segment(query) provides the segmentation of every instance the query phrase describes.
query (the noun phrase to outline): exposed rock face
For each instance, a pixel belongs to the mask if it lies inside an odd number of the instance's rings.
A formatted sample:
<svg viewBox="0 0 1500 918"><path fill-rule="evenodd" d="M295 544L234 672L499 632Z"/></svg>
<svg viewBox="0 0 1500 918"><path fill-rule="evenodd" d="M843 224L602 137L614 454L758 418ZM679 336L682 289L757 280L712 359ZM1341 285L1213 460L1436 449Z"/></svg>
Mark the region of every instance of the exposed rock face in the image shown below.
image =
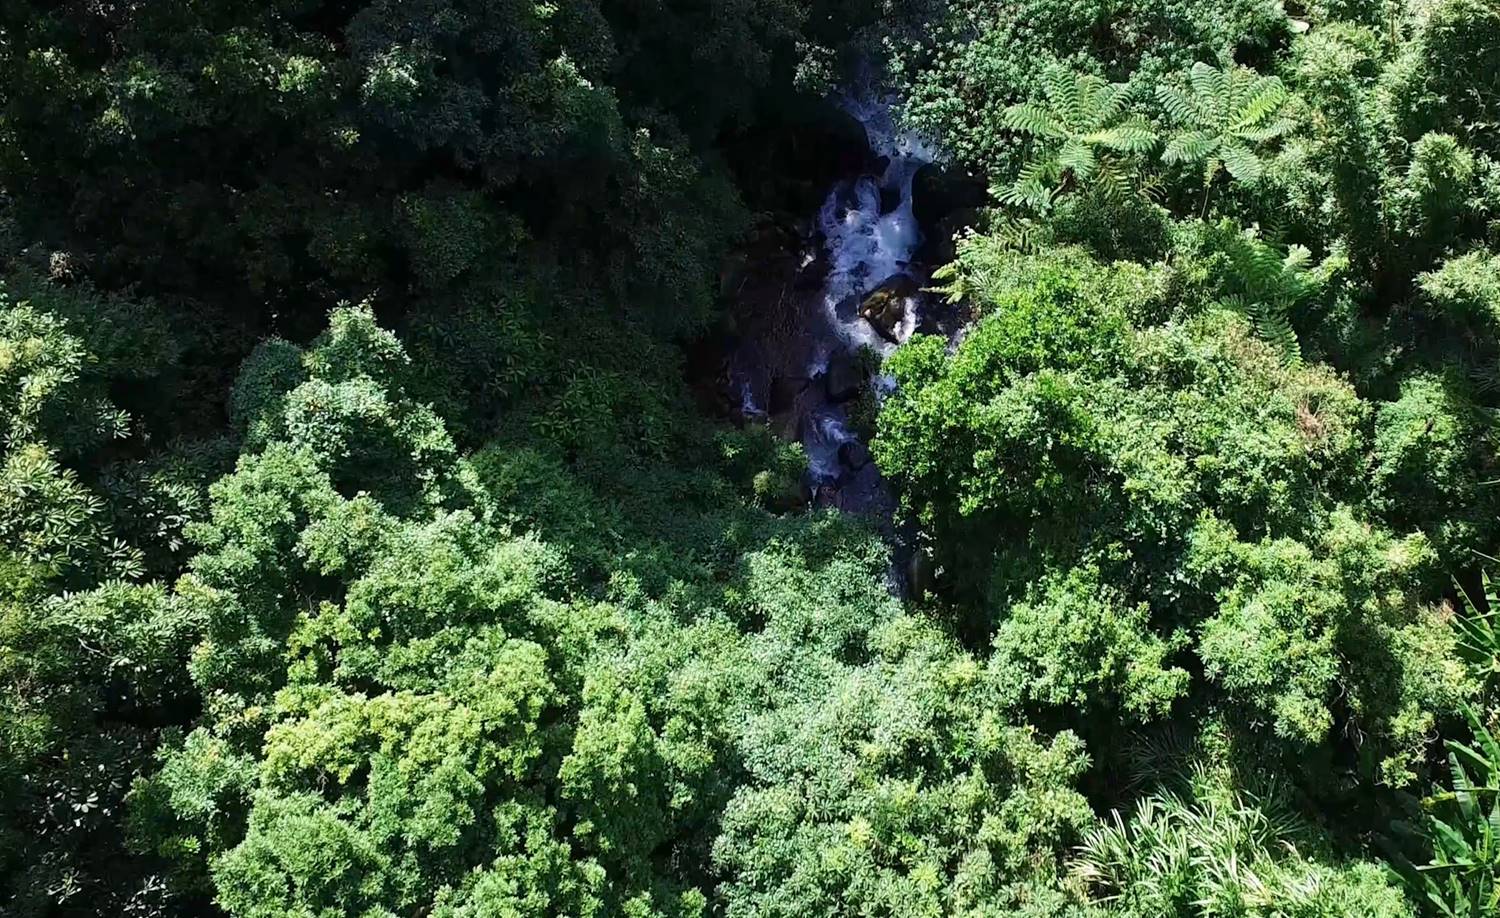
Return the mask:
<svg viewBox="0 0 1500 918"><path fill-rule="evenodd" d="M801 377L776 377L771 382L770 387L768 411L772 415L780 415L794 409L799 396L809 388L811 380Z"/></svg>
<svg viewBox="0 0 1500 918"><path fill-rule="evenodd" d="M841 445L838 451L838 457L841 465L850 471L855 472L860 471L871 463L871 455L869 450L862 441L852 440Z"/></svg>
<svg viewBox="0 0 1500 918"><path fill-rule="evenodd" d="M817 290L821 288L828 272L829 264L826 250L819 244L811 253L804 254L803 263L797 272L794 282L794 289L798 291L806 291Z"/></svg>
<svg viewBox="0 0 1500 918"><path fill-rule="evenodd" d="M867 382L865 367L853 354L841 351L831 357L824 379L827 396L830 402L841 403L854 398Z"/></svg>
<svg viewBox="0 0 1500 918"><path fill-rule="evenodd" d="M898 274L885 281L865 298L859 310L859 315L868 322L882 338L893 343L900 343L910 336L911 323L908 319L916 315L920 287L915 279L905 274Z"/></svg>
<svg viewBox="0 0 1500 918"><path fill-rule="evenodd" d="M833 508L844 509L845 503L841 491L835 484L822 484L817 487L813 493L811 502L813 507L817 509L828 509Z"/></svg>
<svg viewBox="0 0 1500 918"><path fill-rule="evenodd" d="M981 209L992 205L985 180L956 169L930 165L919 170L914 179L912 196L913 214L924 229L924 242L915 257L926 264L945 264L955 257L953 239L958 231L979 221Z"/></svg>
<svg viewBox="0 0 1500 918"><path fill-rule="evenodd" d="M982 178L966 174L956 169L929 165L919 170L913 181L913 212L916 218L925 225L930 226L952 212L985 207L991 204L986 183Z"/></svg>
<svg viewBox="0 0 1500 918"><path fill-rule="evenodd" d="M936 575L932 558L926 549L918 547L913 552L908 562L907 573L910 595L914 598L919 599L923 598L932 592L935 585Z"/></svg>
<svg viewBox="0 0 1500 918"><path fill-rule="evenodd" d="M810 496L804 484L794 477L779 474L769 471L762 471L756 475L753 484L754 492L763 507L773 513L782 514L800 511L806 507Z"/></svg>

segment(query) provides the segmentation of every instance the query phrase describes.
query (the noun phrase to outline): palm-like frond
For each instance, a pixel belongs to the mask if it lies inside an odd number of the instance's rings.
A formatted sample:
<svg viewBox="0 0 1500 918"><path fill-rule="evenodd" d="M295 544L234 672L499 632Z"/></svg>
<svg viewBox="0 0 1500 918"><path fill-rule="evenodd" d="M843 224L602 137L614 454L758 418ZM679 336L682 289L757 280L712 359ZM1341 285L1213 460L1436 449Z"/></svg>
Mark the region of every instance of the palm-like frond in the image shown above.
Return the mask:
<svg viewBox="0 0 1500 918"><path fill-rule="evenodd" d="M1458 650L1471 672L1487 687L1494 685L1500 677L1500 631L1495 622L1500 613L1500 593L1488 572L1484 572L1482 581L1485 599L1484 610L1461 587L1458 592L1463 606L1462 613L1454 618L1453 625L1458 641Z"/></svg>
<svg viewBox="0 0 1500 918"><path fill-rule="evenodd" d="M1288 98L1288 93L1279 79L1275 77L1257 77L1246 87L1248 98L1238 105L1237 117L1230 129L1239 132L1264 124L1274 114L1279 111Z"/></svg>
<svg viewBox="0 0 1500 918"><path fill-rule="evenodd" d="M989 232L990 237L996 240L1003 249L1024 254L1033 254L1041 250L1049 238L1048 227L1025 218L1018 219L1008 215L1000 218ZM941 287L938 291L947 295L949 287ZM938 272L934 271L934 278L938 277Z"/></svg>
<svg viewBox="0 0 1500 918"><path fill-rule="evenodd" d="M1034 181L1018 181L1012 185L1004 188L991 189L993 196L1002 204L1022 207L1034 210L1043 210L1052 202L1052 189L1047 185Z"/></svg>
<svg viewBox="0 0 1500 918"><path fill-rule="evenodd" d="M1199 120L1198 112L1191 97L1177 87L1163 84L1157 87L1156 94L1159 102L1166 113L1172 120L1180 124L1189 124Z"/></svg>
<svg viewBox="0 0 1500 918"><path fill-rule="evenodd" d="M1157 135L1143 117L1132 116L1121 123L1083 135L1081 139L1090 144L1125 153L1144 153L1154 148L1157 142Z"/></svg>
<svg viewBox="0 0 1500 918"><path fill-rule="evenodd" d="M1200 130L1187 130L1173 136L1168 140L1162 155L1162 161L1168 164L1201 162L1212 153L1217 146L1217 139Z"/></svg>
<svg viewBox="0 0 1500 918"><path fill-rule="evenodd" d="M1252 231L1234 234L1228 245L1228 254L1234 267L1234 283L1240 292L1253 299L1276 301L1291 306L1302 300L1311 290L1314 282L1308 264L1311 257L1310 252L1303 246L1292 246L1284 253L1276 247L1261 240Z"/></svg>
<svg viewBox="0 0 1500 918"><path fill-rule="evenodd" d="M1229 236L1226 248L1234 271L1227 282L1228 292L1220 304L1248 316L1258 337L1275 348L1286 366L1295 366L1301 363L1300 345L1290 319L1290 310L1312 292L1316 285L1315 276L1310 268L1311 254L1304 246L1291 246L1285 253L1247 231Z"/></svg>
<svg viewBox="0 0 1500 918"><path fill-rule="evenodd" d="M1045 78L1044 92L1052 112L1056 112L1065 122L1076 125L1081 118L1082 104L1079 84L1084 80L1083 75L1071 75L1060 67L1048 68Z"/></svg>
<svg viewBox="0 0 1500 918"><path fill-rule="evenodd" d="M1264 302L1257 302L1250 305L1249 312L1258 337L1276 349L1284 365L1289 366L1298 366L1302 362L1300 345L1285 308L1279 304Z"/></svg>
<svg viewBox="0 0 1500 918"><path fill-rule="evenodd" d="M1215 68L1201 62L1194 65L1186 76L1186 89L1165 85L1157 88L1157 99L1166 113L1180 128L1168 140L1162 158L1166 164L1203 164L1205 185L1210 184L1222 168L1236 181L1249 184L1260 180L1266 167L1255 149L1292 131L1296 125L1288 118L1279 116L1290 96L1279 79L1260 75L1244 67Z"/></svg>
<svg viewBox="0 0 1500 918"><path fill-rule="evenodd" d="M1080 128L1086 123L1102 125L1112 122L1121 116L1128 98L1128 87L1124 84L1111 84L1098 77L1084 75L1078 82L1085 105L1080 114L1084 120L1080 121Z"/></svg>
<svg viewBox="0 0 1500 918"><path fill-rule="evenodd" d="M1237 137L1249 143L1260 144L1268 142L1291 132L1296 127L1295 122L1288 118L1279 118L1266 124L1244 128L1236 132Z"/></svg>
<svg viewBox="0 0 1500 918"><path fill-rule="evenodd" d="M1199 61L1189 70L1189 81L1194 98L1195 106L1203 114L1219 115L1229 101L1229 85L1226 72Z"/></svg>
<svg viewBox="0 0 1500 918"><path fill-rule="evenodd" d="M1259 180L1264 171L1264 164L1255 154L1237 142L1230 141L1220 143L1220 158L1226 170L1237 180L1248 184Z"/></svg>
<svg viewBox="0 0 1500 918"><path fill-rule="evenodd" d="M1056 162L1062 169L1072 171L1079 180L1084 181L1092 177L1099 163L1093 148L1084 138L1070 137L1062 146L1056 155Z"/></svg>
<svg viewBox="0 0 1500 918"><path fill-rule="evenodd" d="M1437 914L1458 918L1479 918L1496 914L1500 907L1500 797L1500 744L1474 711L1466 706L1463 710L1474 738L1471 744L1448 741L1451 790L1429 796L1426 804L1429 814L1423 835L1433 850L1429 864L1413 869L1408 863L1400 873L1411 890L1430 904Z"/></svg>
<svg viewBox="0 0 1500 918"><path fill-rule="evenodd" d="M1404 826L1405 832L1419 837L1431 847L1430 862L1418 868L1398 857L1396 870L1413 893L1428 904L1432 913L1453 918L1475 918L1500 914L1500 742L1475 710L1464 704L1462 710L1472 738L1468 743L1447 740L1449 788L1432 794L1424 802L1427 819L1421 827ZM1458 591L1461 609L1451 622L1458 639L1460 656L1488 690L1500 665L1500 637L1493 621L1500 608L1500 592L1487 573L1482 571L1483 607L1461 586Z"/></svg>
<svg viewBox="0 0 1500 918"><path fill-rule="evenodd" d="M1086 184L1103 185L1102 193L1116 195L1124 161L1152 150L1157 142L1157 134L1142 116L1126 114L1130 91L1126 85L1111 83L1095 75L1071 72L1057 66L1049 69L1043 80L1043 98L1007 107L1001 120L1008 128L1033 139L1033 157L1021 170L1013 186L996 194L1000 201L1044 210L1061 191Z"/></svg>
<svg viewBox="0 0 1500 918"><path fill-rule="evenodd" d="M1066 130L1062 122L1048 109L1033 103L1024 103L1010 106L1004 111L1003 122L1007 127L1018 132L1032 136L1051 139L1066 136Z"/></svg>

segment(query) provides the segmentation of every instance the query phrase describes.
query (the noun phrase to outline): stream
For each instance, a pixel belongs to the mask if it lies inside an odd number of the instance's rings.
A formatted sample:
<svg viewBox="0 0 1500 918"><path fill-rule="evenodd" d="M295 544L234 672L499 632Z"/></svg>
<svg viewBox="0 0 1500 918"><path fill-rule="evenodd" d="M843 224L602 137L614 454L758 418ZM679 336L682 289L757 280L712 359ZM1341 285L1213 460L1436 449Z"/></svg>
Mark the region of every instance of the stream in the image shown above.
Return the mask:
<svg viewBox="0 0 1500 918"><path fill-rule="evenodd" d="M922 290L928 280L925 268L914 260L924 238L912 205L916 172L936 160L936 152L916 135L898 130L885 99L847 96L838 105L863 126L871 155L862 173L837 178L816 214L806 223L795 277L757 295L768 313L731 358L731 384L738 389L744 418L769 418L785 436L798 438L806 450L809 466L803 483L812 504L890 519L892 497L870 457L867 445L851 423L850 410L863 393L888 391L891 380L865 371L874 362L860 356L865 348L885 358L922 326L928 308Z"/></svg>

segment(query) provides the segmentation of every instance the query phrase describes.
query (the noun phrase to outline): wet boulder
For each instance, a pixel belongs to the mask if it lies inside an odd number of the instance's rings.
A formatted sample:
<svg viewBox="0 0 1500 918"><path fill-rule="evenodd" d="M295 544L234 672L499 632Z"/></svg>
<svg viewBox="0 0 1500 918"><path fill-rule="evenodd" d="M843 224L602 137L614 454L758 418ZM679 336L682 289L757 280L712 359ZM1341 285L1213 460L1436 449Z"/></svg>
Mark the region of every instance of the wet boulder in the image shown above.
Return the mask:
<svg viewBox="0 0 1500 918"><path fill-rule="evenodd" d="M907 563L907 579L911 596L916 599L921 599L932 593L936 585L936 571L932 556L925 548L918 547L913 552Z"/></svg>
<svg viewBox="0 0 1500 918"><path fill-rule="evenodd" d="M831 356L824 378L825 389L830 402L839 403L853 399L867 383L867 371L863 363L853 354L841 351Z"/></svg>
<svg viewBox="0 0 1500 918"><path fill-rule="evenodd" d="M884 168L878 164L881 158L870 146L869 137L864 125L850 113L837 106L827 106L818 123L818 136L810 136L805 140L809 148L832 160L833 174L856 174Z"/></svg>
<svg viewBox="0 0 1500 918"><path fill-rule="evenodd" d="M810 386L810 379L798 377L776 377L770 382L768 405L769 413L773 415L779 415L793 410L798 399Z"/></svg>
<svg viewBox="0 0 1500 918"><path fill-rule="evenodd" d="M830 266L826 248L820 244L813 249L804 251L801 256L802 260L793 283L794 289L800 291L816 290L822 287L827 276Z"/></svg>
<svg viewBox="0 0 1500 918"><path fill-rule="evenodd" d="M797 477L767 470L759 473L754 477L752 487L758 503L765 509L773 513L784 514L798 511L806 507L810 496L804 484Z"/></svg>
<svg viewBox="0 0 1500 918"><path fill-rule="evenodd" d="M991 206L987 184L983 178L968 174L958 169L929 165L919 170L913 180L912 202L915 217L924 228L934 226L946 216L960 210L971 210Z"/></svg>
<svg viewBox="0 0 1500 918"><path fill-rule="evenodd" d="M979 225L981 221L981 211L976 208L963 208L946 214L932 226L923 225L923 241L915 254L915 260L926 265L939 265L954 261L957 253L956 241L965 229Z"/></svg>
<svg viewBox="0 0 1500 918"><path fill-rule="evenodd" d="M815 509L844 509L844 504L841 491L835 484L827 483L818 486L812 494L811 503Z"/></svg>
<svg viewBox="0 0 1500 918"><path fill-rule="evenodd" d="M909 275L899 274L885 281L865 298L860 307L859 315L868 322L882 338L893 343L902 343L908 330L907 316L916 314L921 285Z"/></svg>
<svg viewBox="0 0 1500 918"><path fill-rule="evenodd" d="M862 299L858 293L852 293L842 299L835 305L834 314L838 321L845 323L854 322L857 318Z"/></svg>
<svg viewBox="0 0 1500 918"><path fill-rule="evenodd" d="M868 466L871 461L871 455L867 445L857 440L850 440L839 446L838 453L838 458L841 465L846 469L852 472L857 472Z"/></svg>

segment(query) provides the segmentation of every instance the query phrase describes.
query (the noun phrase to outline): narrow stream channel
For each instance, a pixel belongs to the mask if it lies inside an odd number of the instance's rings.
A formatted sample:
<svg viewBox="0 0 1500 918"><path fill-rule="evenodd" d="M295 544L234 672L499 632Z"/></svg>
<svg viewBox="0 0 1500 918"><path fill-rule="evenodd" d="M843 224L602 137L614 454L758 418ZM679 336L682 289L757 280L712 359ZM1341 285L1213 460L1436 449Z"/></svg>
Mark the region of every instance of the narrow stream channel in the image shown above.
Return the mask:
<svg viewBox="0 0 1500 918"><path fill-rule="evenodd" d="M924 239L912 206L916 172L936 159L935 152L915 135L896 129L888 102L877 98L845 97L838 104L864 128L871 154L865 172L836 179L809 225L810 237L804 240L803 273L822 271L816 283L799 285L782 307L791 312L789 341L752 340L742 346L736 360L743 413L748 417L780 414L786 431L801 441L808 455L807 489L814 505L889 517L892 501L861 437L849 420L850 401L872 386L877 392L890 383L881 377L866 378L863 348L885 358L912 335L923 319L926 269L913 259ZM795 396L778 405L774 391L784 391L788 379L796 384Z"/></svg>
<svg viewBox="0 0 1500 918"><path fill-rule="evenodd" d="M815 378L828 373L836 361L854 357L861 348L869 348L884 358L915 331L922 305L919 291L927 279L923 268L912 261L924 239L913 211L913 185L917 170L933 161L936 155L914 135L896 130L889 105L883 101L849 99L842 106L864 126L872 152L886 164L884 173L841 180L831 189L816 218L829 264L819 302L826 321L808 325L833 332L817 343L809 375ZM848 470L839 460L840 447L856 439L841 405L828 404L816 409L801 438L809 456L810 471L819 485L834 483ZM881 288L891 292L894 309L889 320L861 314L868 297Z"/></svg>

